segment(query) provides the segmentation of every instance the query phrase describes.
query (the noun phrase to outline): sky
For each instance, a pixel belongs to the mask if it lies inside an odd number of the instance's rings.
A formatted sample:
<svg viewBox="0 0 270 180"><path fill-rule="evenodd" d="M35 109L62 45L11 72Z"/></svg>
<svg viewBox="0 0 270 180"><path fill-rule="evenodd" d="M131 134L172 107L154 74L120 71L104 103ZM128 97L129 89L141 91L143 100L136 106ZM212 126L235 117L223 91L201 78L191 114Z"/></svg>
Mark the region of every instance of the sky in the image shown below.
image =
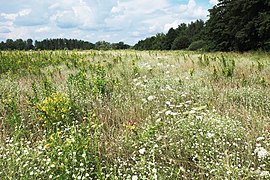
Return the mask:
<svg viewBox="0 0 270 180"><path fill-rule="evenodd" d="M166 33L171 27L175 28L182 23L189 23L198 19L207 20L208 10L219 2L217 0L0 0L0 41L4 41L7 39L26 39L30 38L34 40L42 40L48 38L58 38L77 39L89 41L94 43L98 41L118 42L122 41L128 44L132 45L136 43L140 40L162 32Z"/></svg>

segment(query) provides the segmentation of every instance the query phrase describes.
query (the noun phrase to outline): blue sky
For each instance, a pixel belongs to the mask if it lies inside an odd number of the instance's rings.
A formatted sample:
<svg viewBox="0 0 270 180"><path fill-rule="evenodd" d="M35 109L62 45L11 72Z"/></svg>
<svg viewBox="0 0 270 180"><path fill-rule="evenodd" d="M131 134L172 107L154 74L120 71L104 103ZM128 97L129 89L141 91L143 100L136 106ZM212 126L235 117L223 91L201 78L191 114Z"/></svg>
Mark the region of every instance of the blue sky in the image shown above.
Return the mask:
<svg viewBox="0 0 270 180"><path fill-rule="evenodd" d="M35 40L41 40L47 38L73 38L85 40L95 43L96 41L103 40L111 42L116 42L123 41L131 45L135 43L139 40L156 34L160 32L166 33L170 27L176 27L181 23L188 23L197 19L207 20L208 11L207 10L217 3L217 0L0 0L0 41L4 41L9 38L14 39L22 38L23 39L31 38Z"/></svg>

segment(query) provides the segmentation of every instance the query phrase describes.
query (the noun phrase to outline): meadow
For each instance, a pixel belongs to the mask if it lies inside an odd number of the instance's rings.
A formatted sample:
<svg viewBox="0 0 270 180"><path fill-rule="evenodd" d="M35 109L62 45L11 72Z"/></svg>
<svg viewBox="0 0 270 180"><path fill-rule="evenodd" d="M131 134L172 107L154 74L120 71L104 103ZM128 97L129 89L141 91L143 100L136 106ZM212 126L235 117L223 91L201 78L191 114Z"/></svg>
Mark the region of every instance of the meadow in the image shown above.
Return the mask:
<svg viewBox="0 0 270 180"><path fill-rule="evenodd" d="M148 179L270 179L270 55L264 52L232 53L212 53L181 51L144 51L125 50L121 51L0 51L0 179L128 179L133 180Z"/></svg>

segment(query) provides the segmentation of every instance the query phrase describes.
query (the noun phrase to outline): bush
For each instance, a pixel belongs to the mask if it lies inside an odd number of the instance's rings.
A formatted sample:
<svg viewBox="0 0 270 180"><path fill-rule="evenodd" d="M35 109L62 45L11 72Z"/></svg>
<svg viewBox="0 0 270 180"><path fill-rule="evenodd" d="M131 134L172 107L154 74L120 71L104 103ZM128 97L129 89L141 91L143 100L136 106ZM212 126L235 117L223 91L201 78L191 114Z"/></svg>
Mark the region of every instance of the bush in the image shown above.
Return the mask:
<svg viewBox="0 0 270 180"><path fill-rule="evenodd" d="M187 36L180 36L178 37L174 40L174 41L172 45L172 50L179 50L184 49L188 47L190 45L191 41Z"/></svg>
<svg viewBox="0 0 270 180"><path fill-rule="evenodd" d="M195 41L190 44L188 48L188 50L189 50L193 51L201 49L205 49L206 46L206 42L203 40L197 40L199 41Z"/></svg>

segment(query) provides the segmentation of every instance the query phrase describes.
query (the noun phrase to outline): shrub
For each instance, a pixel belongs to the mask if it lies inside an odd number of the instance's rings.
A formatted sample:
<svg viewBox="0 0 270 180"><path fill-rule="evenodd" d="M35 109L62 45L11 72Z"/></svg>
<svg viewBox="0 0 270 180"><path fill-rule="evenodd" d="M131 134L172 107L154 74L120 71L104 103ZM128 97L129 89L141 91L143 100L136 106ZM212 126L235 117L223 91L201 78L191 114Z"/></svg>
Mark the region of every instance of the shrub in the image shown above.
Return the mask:
<svg viewBox="0 0 270 180"><path fill-rule="evenodd" d="M58 124L67 124L71 122L71 116L70 118L71 112L71 103L67 96L66 95L59 92L58 93L54 93L50 96L45 98L42 102L37 104L36 109L38 110L39 118L39 119L44 127L45 127L49 130L55 129L55 126L56 128Z"/></svg>
<svg viewBox="0 0 270 180"><path fill-rule="evenodd" d="M196 50L205 49L206 43L204 40L197 40L199 41L195 41L190 44L188 48L188 50L195 51Z"/></svg>
<svg viewBox="0 0 270 180"><path fill-rule="evenodd" d="M178 37L174 40L174 41L172 45L172 50L177 50L184 49L188 47L190 45L191 41L187 36L180 36Z"/></svg>

